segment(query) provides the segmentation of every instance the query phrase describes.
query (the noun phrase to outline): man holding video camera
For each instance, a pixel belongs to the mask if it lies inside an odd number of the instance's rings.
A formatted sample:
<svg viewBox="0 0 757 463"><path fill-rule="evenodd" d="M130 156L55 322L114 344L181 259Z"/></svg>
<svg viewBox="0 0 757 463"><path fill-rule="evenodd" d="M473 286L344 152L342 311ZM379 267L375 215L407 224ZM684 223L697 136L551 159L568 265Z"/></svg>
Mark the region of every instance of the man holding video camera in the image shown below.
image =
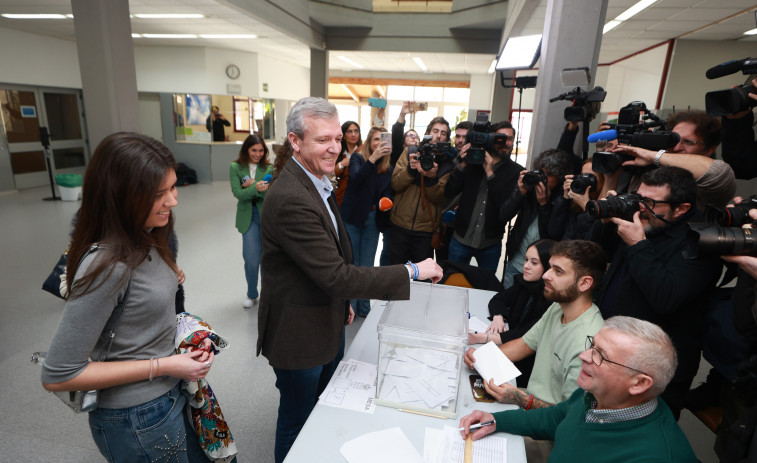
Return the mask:
<svg viewBox="0 0 757 463"><path fill-rule="evenodd" d="M753 128L754 122L754 115L751 108L722 118L722 129L721 133L722 139L722 159L731 166L739 179L752 179L757 177L757 142ZM757 94L753 93L746 94L750 100L757 100ZM753 87L757 87L757 77L751 81Z"/></svg>
<svg viewBox="0 0 757 463"><path fill-rule="evenodd" d="M484 155L484 159L471 159L468 155L471 143L464 144L459 152L458 165L452 172L446 184L445 193L449 199L461 194L455 218L454 231L449 247L449 260L466 264L470 263L471 257L475 257L479 267L496 272L501 254L501 245L506 223L499 220L499 211L505 200L513 194L518 186L518 179L523 167L511 160L509 156L512 149L515 133L514 129L509 121L501 121L488 128L493 133L507 137L506 143L490 144L486 149L478 148ZM490 134L482 134L486 138L491 138ZM458 140L456 129L456 145Z"/></svg>
<svg viewBox="0 0 757 463"><path fill-rule="evenodd" d="M724 206L733 198L736 190L735 174L732 168L721 160L714 159L715 152L720 142L720 124L718 119L709 116L702 110L691 110L673 113L668 119L665 125L680 137L680 141L673 147L667 150L654 151L622 144L611 150L616 153L628 154L634 156L633 160L625 162L623 166L670 166L683 168L691 172L696 180L697 190L697 198L696 205L701 209L710 204Z"/></svg>
<svg viewBox="0 0 757 463"><path fill-rule="evenodd" d="M617 315L631 316L657 324L663 328L671 338L679 355L679 364L673 379L662 395L677 419L684 404L685 396L698 369L705 316L710 292L720 275L721 263L717 258L684 259L683 253L686 243L687 222L701 220L701 212L694 206L697 198L697 185L690 171L677 167L663 167L643 173L637 195L609 196L604 200L589 203L586 211L595 210L596 218L603 219L598 240L612 260L595 300L605 318Z"/></svg>

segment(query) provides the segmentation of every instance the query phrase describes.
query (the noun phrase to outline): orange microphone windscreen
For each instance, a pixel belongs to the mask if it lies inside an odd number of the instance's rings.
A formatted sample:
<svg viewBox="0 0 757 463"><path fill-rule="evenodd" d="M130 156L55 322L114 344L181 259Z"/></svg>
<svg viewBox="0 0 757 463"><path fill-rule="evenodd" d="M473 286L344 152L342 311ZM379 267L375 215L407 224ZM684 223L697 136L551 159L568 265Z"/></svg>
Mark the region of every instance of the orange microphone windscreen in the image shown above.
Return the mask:
<svg viewBox="0 0 757 463"><path fill-rule="evenodd" d="M393 206L393 202L390 198L386 197L382 197L379 201L379 207L380 211L386 211L390 210Z"/></svg>

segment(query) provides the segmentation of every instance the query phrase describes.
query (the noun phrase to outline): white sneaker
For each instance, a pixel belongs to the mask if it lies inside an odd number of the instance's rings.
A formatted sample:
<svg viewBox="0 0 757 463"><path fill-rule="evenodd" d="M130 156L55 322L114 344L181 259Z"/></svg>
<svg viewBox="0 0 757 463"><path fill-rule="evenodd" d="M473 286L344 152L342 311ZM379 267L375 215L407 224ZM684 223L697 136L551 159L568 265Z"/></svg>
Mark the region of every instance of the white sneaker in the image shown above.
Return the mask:
<svg viewBox="0 0 757 463"><path fill-rule="evenodd" d="M254 300L250 298L245 298L245 299L243 303L243 308L248 309L252 307L254 303Z"/></svg>

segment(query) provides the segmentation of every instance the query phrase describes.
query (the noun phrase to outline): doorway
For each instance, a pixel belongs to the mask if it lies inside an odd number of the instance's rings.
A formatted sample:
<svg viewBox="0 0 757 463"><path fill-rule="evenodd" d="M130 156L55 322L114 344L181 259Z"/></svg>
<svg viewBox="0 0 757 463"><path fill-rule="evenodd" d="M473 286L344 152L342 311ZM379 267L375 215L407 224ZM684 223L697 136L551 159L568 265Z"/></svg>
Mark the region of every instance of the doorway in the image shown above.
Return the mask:
<svg viewBox="0 0 757 463"><path fill-rule="evenodd" d="M49 185L49 178L47 173L46 154L40 138L40 127L46 127L50 135L50 145L48 153L53 176L62 173L84 173L89 154L84 118L81 91L74 89L59 89L53 88L0 85L0 163L10 165L10 174L0 178L0 191Z"/></svg>

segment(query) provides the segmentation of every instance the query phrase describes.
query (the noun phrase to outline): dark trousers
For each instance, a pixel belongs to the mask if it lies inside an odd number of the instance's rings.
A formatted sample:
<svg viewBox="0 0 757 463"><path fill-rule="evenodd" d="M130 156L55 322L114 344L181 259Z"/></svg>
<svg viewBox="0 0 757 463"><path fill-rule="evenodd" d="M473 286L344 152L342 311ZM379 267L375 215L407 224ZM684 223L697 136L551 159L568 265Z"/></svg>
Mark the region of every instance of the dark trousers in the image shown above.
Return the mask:
<svg viewBox="0 0 757 463"><path fill-rule="evenodd" d="M345 338L343 332L339 351L333 361L324 365L302 370L290 370L274 368L276 379L276 386L280 392L280 400L276 430L274 455L276 463L282 463L318 400L318 396L324 391L344 354Z"/></svg>
<svg viewBox="0 0 757 463"><path fill-rule="evenodd" d="M390 249L390 265L405 264L408 260L415 263L434 256L431 244L432 232L424 232L412 231L393 225L388 230L391 244Z"/></svg>

